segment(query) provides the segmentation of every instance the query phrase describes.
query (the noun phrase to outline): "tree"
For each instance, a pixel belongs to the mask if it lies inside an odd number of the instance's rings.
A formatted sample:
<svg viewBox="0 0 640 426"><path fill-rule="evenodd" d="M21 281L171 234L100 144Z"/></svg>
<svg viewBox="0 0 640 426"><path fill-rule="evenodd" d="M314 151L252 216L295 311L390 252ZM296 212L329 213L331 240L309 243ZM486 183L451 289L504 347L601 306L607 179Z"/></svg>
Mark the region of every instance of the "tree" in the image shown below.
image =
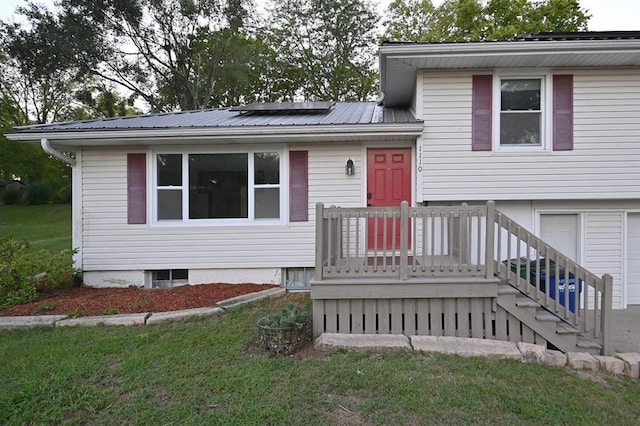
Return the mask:
<svg viewBox="0 0 640 426"><path fill-rule="evenodd" d="M546 31L586 31L590 16L580 6L578 0L541 0L534 2L526 0L447 0L438 7L434 7L430 0L395 0L388 8L385 37L389 39L400 39L410 41L466 41L489 40L506 40L518 35ZM417 24L412 29L411 24Z"/></svg>
<svg viewBox="0 0 640 426"><path fill-rule="evenodd" d="M260 78L255 74L266 47L244 30L250 22L247 11L251 6L250 0L72 0L61 0L61 6L67 31L75 33L77 39L84 39L88 41L77 46L77 50L94 58L88 62L91 73L105 80L122 86L146 101L153 111L164 111L178 108L183 110L225 106L241 98L239 92L265 94L259 84Z"/></svg>
<svg viewBox="0 0 640 426"><path fill-rule="evenodd" d="M276 0L271 10L266 36L270 45L278 47L276 58L279 74L277 79L290 87L289 97L307 100L361 100L366 99L376 92L376 73L374 69L374 56L376 40L376 28L378 17L369 4L361 0Z"/></svg>

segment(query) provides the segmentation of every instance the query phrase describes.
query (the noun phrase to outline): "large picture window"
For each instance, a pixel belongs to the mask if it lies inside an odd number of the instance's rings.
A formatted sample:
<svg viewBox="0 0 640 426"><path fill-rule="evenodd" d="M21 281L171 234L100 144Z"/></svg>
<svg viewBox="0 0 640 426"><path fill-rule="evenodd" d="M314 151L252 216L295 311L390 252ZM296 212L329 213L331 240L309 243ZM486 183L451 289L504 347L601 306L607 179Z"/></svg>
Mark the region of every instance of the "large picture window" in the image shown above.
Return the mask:
<svg viewBox="0 0 640 426"><path fill-rule="evenodd" d="M281 182L281 154L275 151L258 152L220 153L156 154L156 217L158 222L171 221L194 222L208 220L231 220L258 221L272 219L280 219L282 199Z"/></svg>

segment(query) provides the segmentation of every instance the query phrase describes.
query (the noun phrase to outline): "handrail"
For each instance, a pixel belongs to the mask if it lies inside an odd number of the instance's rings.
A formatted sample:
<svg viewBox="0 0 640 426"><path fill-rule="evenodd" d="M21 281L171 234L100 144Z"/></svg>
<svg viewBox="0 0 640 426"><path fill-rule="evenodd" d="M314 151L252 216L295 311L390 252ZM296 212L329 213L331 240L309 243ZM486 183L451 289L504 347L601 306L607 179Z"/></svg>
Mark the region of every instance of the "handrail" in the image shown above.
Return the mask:
<svg viewBox="0 0 640 426"><path fill-rule="evenodd" d="M610 353L610 339L612 291L612 279L611 275L597 276L533 234L500 211L495 209L495 228L494 234L496 245L493 251L493 259L497 275L503 278L550 311L576 328L580 333L597 341L601 346L603 353Z"/></svg>

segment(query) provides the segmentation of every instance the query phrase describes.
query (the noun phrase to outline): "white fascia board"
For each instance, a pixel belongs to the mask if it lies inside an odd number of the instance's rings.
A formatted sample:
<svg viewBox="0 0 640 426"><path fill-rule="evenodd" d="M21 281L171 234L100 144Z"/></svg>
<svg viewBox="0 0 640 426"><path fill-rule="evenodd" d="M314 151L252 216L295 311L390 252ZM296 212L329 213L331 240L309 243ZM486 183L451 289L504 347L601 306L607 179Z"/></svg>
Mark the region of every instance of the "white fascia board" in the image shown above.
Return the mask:
<svg viewBox="0 0 640 426"><path fill-rule="evenodd" d="M88 145L87 141L94 140L106 141L113 140L133 140L143 144L146 139L154 139L154 144L159 139L206 139L212 141L240 141L245 140L271 142L275 139L279 141L298 141L302 142L319 141L343 137L348 139L386 136L393 137L403 136L410 137L416 137L422 133L424 124L420 122L415 123L336 126L305 126L246 128L182 128L158 129L104 130L32 132L13 133L4 135L11 141L38 142L43 138L66 145L73 146Z"/></svg>
<svg viewBox="0 0 640 426"><path fill-rule="evenodd" d="M483 42L428 44L389 45L380 47L380 55L388 58L413 56L417 57L450 56L480 56L536 54L564 54L569 52L580 53L617 53L633 51L640 51L640 40L583 40L581 41L545 41L541 42L529 41L507 42Z"/></svg>

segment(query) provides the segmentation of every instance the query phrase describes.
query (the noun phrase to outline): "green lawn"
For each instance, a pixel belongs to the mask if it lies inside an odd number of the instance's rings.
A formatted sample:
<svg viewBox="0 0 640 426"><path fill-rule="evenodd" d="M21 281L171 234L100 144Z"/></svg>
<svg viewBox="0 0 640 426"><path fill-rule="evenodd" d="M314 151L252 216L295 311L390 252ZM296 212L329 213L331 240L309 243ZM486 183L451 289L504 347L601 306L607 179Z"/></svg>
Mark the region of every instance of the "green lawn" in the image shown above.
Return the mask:
<svg viewBox="0 0 640 426"><path fill-rule="evenodd" d="M286 299L259 303L214 317L165 325L132 327L62 328L0 332L0 419L10 424L280 424L600 424L631 425L640 424L640 385L637 381L597 374L578 373L557 368L521 364L513 361L496 361L410 352L375 352L277 357L245 350L256 336L254 321L286 304Z"/></svg>
<svg viewBox="0 0 640 426"><path fill-rule="evenodd" d="M8 206L0 206L0 234L9 234L20 240L25 240L29 242L33 251L44 250L55 252L65 249L71 249L71 205L44 205L34 206L10 205Z"/></svg>

